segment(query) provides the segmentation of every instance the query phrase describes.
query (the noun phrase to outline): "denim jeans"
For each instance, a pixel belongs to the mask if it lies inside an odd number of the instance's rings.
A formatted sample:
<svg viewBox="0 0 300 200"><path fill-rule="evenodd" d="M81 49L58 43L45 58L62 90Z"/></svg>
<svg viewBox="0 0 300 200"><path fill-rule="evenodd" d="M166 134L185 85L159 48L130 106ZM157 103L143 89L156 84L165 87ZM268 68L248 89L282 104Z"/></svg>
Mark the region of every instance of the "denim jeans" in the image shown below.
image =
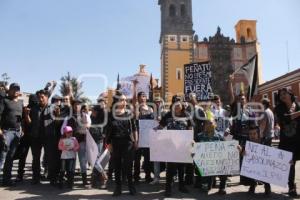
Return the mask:
<svg viewBox="0 0 300 200"><path fill-rule="evenodd" d="M13 163L13 158L17 148L19 144L20 138L20 131L16 131L4 130L4 137L6 146L7 148L5 152L4 149L1 153L0 164L1 167L4 161L3 174L3 182L9 182L11 179L11 175Z"/></svg>
<svg viewBox="0 0 300 200"><path fill-rule="evenodd" d="M88 164L87 157L86 144L85 140L84 142L81 142L79 143L80 147L78 153L79 161L80 165L81 173L87 173L87 162Z"/></svg>

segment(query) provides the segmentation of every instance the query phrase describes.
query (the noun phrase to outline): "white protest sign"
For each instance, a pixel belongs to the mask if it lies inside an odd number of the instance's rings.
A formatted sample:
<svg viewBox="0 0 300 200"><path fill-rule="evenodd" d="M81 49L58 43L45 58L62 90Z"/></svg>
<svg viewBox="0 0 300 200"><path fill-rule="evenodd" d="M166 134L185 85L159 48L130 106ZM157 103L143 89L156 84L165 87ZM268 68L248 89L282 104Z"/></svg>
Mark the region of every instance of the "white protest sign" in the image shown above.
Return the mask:
<svg viewBox="0 0 300 200"><path fill-rule="evenodd" d="M239 153L237 146L238 146L238 141L226 141L224 142L218 141L216 142L205 142L195 143L194 148L194 161L202 177L203 176L229 175L238 175L240 170Z"/></svg>
<svg viewBox="0 0 300 200"><path fill-rule="evenodd" d="M245 149L246 154L244 155L241 171L241 175L261 181L279 186L286 187L288 183L288 180L290 168L290 164L289 164L292 159L292 153L256 143L251 142L247 141Z"/></svg>
<svg viewBox="0 0 300 200"><path fill-rule="evenodd" d="M138 146L142 148L149 148L150 146L149 139L150 141L150 134L152 133L153 129L159 125L158 121L154 120L139 120L139 142Z"/></svg>
<svg viewBox="0 0 300 200"><path fill-rule="evenodd" d="M89 131L87 131L86 136L86 151L87 159L92 168L93 168L97 159L99 153L97 144L96 143L91 135Z"/></svg>
<svg viewBox="0 0 300 200"><path fill-rule="evenodd" d="M187 163L194 163L191 155L193 138L193 130L158 130L150 134L150 160L157 162L164 162Z"/></svg>
<svg viewBox="0 0 300 200"><path fill-rule="evenodd" d="M138 75L134 75L136 76L131 76L123 78L120 82L121 88L122 93L128 98L132 98L133 96L134 90L133 81L137 81L136 88L136 94L138 94L140 92L145 92L145 93L148 99L149 97L149 96L150 76Z"/></svg>

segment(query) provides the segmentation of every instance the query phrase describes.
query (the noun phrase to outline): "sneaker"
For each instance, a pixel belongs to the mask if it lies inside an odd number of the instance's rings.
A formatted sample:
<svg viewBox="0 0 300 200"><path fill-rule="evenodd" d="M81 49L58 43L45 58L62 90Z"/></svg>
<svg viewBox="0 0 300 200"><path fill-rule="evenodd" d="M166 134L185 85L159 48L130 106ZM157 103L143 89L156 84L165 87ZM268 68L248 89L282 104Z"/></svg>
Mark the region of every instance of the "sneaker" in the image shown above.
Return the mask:
<svg viewBox="0 0 300 200"><path fill-rule="evenodd" d="M150 177L146 177L145 180L146 183L150 183L154 180Z"/></svg>
<svg viewBox="0 0 300 200"><path fill-rule="evenodd" d="M164 196L167 197L171 197L172 195L170 188L169 190L168 188L165 192Z"/></svg>
<svg viewBox="0 0 300 200"><path fill-rule="evenodd" d="M268 186L266 187L265 188L265 196L270 196L271 194L271 188L272 187Z"/></svg>
<svg viewBox="0 0 300 200"><path fill-rule="evenodd" d="M17 176L15 180L16 183L23 182L23 176Z"/></svg>
<svg viewBox="0 0 300 200"><path fill-rule="evenodd" d="M117 185L114 190L113 195L114 196L120 196L122 194L121 187L120 185Z"/></svg>
<svg viewBox="0 0 300 200"><path fill-rule="evenodd" d="M290 189L288 193L289 196L292 197L297 197L298 195L296 189Z"/></svg>
<svg viewBox="0 0 300 200"><path fill-rule="evenodd" d="M150 181L150 185L155 185L159 184L159 179L155 178L154 179L151 183Z"/></svg>
<svg viewBox="0 0 300 200"><path fill-rule="evenodd" d="M134 186L132 185L130 186L129 187L129 194L131 195L135 195L136 194L136 190Z"/></svg>
<svg viewBox="0 0 300 200"><path fill-rule="evenodd" d="M40 180L38 179L32 179L31 184L31 185L35 185L40 184Z"/></svg>
<svg viewBox="0 0 300 200"><path fill-rule="evenodd" d="M248 191L249 194L254 194L255 192L255 186L250 186L249 190Z"/></svg>
<svg viewBox="0 0 300 200"><path fill-rule="evenodd" d="M14 182L10 180L8 181L3 181L2 186L5 187L15 187L16 186L16 182Z"/></svg>
<svg viewBox="0 0 300 200"><path fill-rule="evenodd" d="M179 191L182 193L189 193L189 190L184 186L179 186Z"/></svg>
<svg viewBox="0 0 300 200"><path fill-rule="evenodd" d="M226 195L227 193L225 189L219 189L218 194L221 195Z"/></svg>

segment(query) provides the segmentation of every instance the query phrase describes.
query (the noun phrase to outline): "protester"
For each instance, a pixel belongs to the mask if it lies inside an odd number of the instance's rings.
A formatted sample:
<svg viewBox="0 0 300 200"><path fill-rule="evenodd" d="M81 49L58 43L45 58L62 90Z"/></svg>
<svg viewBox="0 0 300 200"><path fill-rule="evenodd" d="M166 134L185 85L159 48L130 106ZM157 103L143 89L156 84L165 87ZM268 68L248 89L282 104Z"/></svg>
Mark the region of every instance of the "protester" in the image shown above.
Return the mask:
<svg viewBox="0 0 300 200"><path fill-rule="evenodd" d="M23 101L19 100L20 92L20 86L16 83L12 83L9 87L8 95L4 98L1 99L0 104L0 133L1 137L4 137L5 145L5 149L2 149L0 159L0 167L4 161L3 176L3 183L2 181L3 186L13 186L16 184L11 180L11 176L13 164L13 158L21 137L23 133L22 132L22 128L23 106Z"/></svg>
<svg viewBox="0 0 300 200"><path fill-rule="evenodd" d="M36 122L40 122L39 133L36 135L38 138L40 133L44 146L45 154L44 154L47 165L48 173L48 178L52 186L57 186L58 177L60 169L60 152L58 146L59 140L61 136L60 129L62 125L62 122L60 113L60 109L57 105L53 104L48 105L48 100L50 95L47 90L38 90L37 95L39 100L40 108L35 112L35 117L37 117ZM36 154L36 159L38 159L40 152L40 146L37 145ZM38 116L40 113L40 118L38 121Z"/></svg>
<svg viewBox="0 0 300 200"><path fill-rule="evenodd" d="M216 123L214 117L210 117L205 120L203 132L197 134L195 141L198 142L213 142L224 141L224 137L216 132ZM202 177L198 170L197 171L198 176L197 178L200 185L200 189L205 192L208 193L212 188L215 178L214 176L206 177ZM218 194L223 195L227 194L226 193L226 184L227 176L219 176L220 180L220 182Z"/></svg>
<svg viewBox="0 0 300 200"><path fill-rule="evenodd" d="M158 128L156 129L161 129L165 127L169 130L191 130L192 126L187 114L186 114L183 103L182 102L182 98L176 95L172 97L172 103L170 107L170 111L163 117ZM185 185L184 179L185 165L184 163L167 163L166 185L165 196L169 198L172 194L172 186L173 178L177 173L178 171L179 187L179 191L183 193L187 193L189 192Z"/></svg>
<svg viewBox="0 0 300 200"><path fill-rule="evenodd" d="M256 143L262 144L262 140L260 136L259 129L259 127L255 125L255 123L252 124L251 123L248 129L249 141ZM246 181L247 179L248 185L250 185L248 192L249 194L253 194L255 193L255 189L259 182L253 179L244 177ZM270 196L271 192L271 187L269 183L263 183L265 188L265 194L266 196ZM246 150L245 152L245 147L238 146L240 153L242 156L247 154Z"/></svg>
<svg viewBox="0 0 300 200"><path fill-rule="evenodd" d="M91 120L89 116L85 107L86 106L81 106L82 102L80 99L73 99L72 104L72 110L73 114L71 118L67 118L67 122L66 125L72 127L74 135L76 138L78 142L80 147L78 153L79 160L82 179L82 183L85 187L86 186L88 185L87 176L87 163L88 165L86 146L86 134L91 124Z"/></svg>
<svg viewBox="0 0 300 200"><path fill-rule="evenodd" d="M63 182L65 174L66 172L67 174L67 183L68 187L72 189L74 184L75 165L76 157L76 153L79 149L79 145L77 139L71 135L74 133L72 127L68 126L64 126L63 131L64 135L62 137L59 142L58 148L62 151L61 156L61 164L59 180L59 184L60 188L63 188Z"/></svg>
<svg viewBox="0 0 300 200"><path fill-rule="evenodd" d="M146 183L149 183L153 181L151 177L151 168L152 163L150 163L150 149L148 148L140 148L135 152L134 169L134 177L135 183L139 183L140 179L141 158L143 155L144 159L144 163L145 179ZM137 119L137 127L139 127L138 119L139 120L149 120L154 119L154 115L153 110L150 106L147 105L147 98L146 93L142 92L139 92L137 96L138 100Z"/></svg>
<svg viewBox="0 0 300 200"><path fill-rule="evenodd" d="M190 93L188 98L189 102L188 106L186 110L186 111L189 116L190 117L193 128L194 134L194 140L197 133L203 132L205 117L205 113L202 107L198 104L197 97L195 93ZM192 185L194 181L194 165L192 164L187 164L185 170L186 175L185 177L185 181L186 185ZM195 187L197 187L197 182L195 182Z"/></svg>
<svg viewBox="0 0 300 200"><path fill-rule="evenodd" d="M91 119L91 126L89 129L91 135L96 143L98 147L99 156L100 155L101 155L105 148L104 145L104 139L106 136L106 130L105 126L104 126L107 121L108 114L106 110L106 104L103 104L99 102L98 101L99 105L97 105L92 108ZM98 187L96 186L100 185L100 189L106 189L106 183L107 179L106 174L104 177L95 167L92 172L92 174L91 183L93 187Z"/></svg>
<svg viewBox="0 0 300 200"><path fill-rule="evenodd" d="M300 160L300 120L300 104L296 102L295 96L289 89L284 88L278 91L278 104L275 109L275 111L280 128L280 136L279 149L285 150L293 153L293 164L291 165L288 184L289 188L289 196L296 197L297 195L295 180L295 169L296 161Z"/></svg>
<svg viewBox="0 0 300 200"><path fill-rule="evenodd" d="M16 182L22 182L25 171L26 160L31 144L32 136L30 132L31 132L30 125L31 122L30 113L31 108L37 106L38 102L37 98L35 94L33 94L29 96L29 102L28 106L24 107L23 110L23 129L24 135L20 140L20 144L19 144L15 154L14 159L16 159L19 161L18 164L18 174L16 180ZM31 168L34 169L34 167Z"/></svg>
<svg viewBox="0 0 300 200"><path fill-rule="evenodd" d="M214 115L214 117L216 121L216 132L220 135L224 137L228 137L230 134L230 129L231 123L229 117L230 113L226 110L222 108L222 103L221 99L219 95L214 95L213 98L212 111Z"/></svg>
<svg viewBox="0 0 300 200"><path fill-rule="evenodd" d="M118 196L122 194L121 177L122 169L124 169L128 184L129 191L131 195L136 195L136 190L133 184L132 177L132 168L134 152L138 146L138 138L137 131L134 118L130 115L133 114L126 109L126 96L121 93L122 92L117 91L114 99L112 107L107 126L107 143L109 144L109 148L112 149L115 178L115 183L116 185L112 196Z"/></svg>
<svg viewBox="0 0 300 200"><path fill-rule="evenodd" d="M238 140L240 145L244 146L246 141L248 137L248 129L249 123L251 123L250 117L254 117L249 108L246 106L247 100L243 90L241 90L239 95L238 96L234 96L233 87L232 83L233 84L234 77L232 74L229 78L229 87L231 106L231 117L233 118L231 132L233 136L233 140L234 139Z"/></svg>
<svg viewBox="0 0 300 200"><path fill-rule="evenodd" d="M273 137L274 137L274 115L271 109L270 108L270 100L268 99L263 99L262 102L264 109L263 118L259 121L259 125L260 135L262 138L262 142L264 145L271 146Z"/></svg>
<svg viewBox="0 0 300 200"><path fill-rule="evenodd" d="M164 108L164 103L162 99L160 98L155 98L154 101L155 105L154 109L155 108L154 116L156 120L160 121L163 117L167 113ZM154 185L159 184L161 170L162 172L165 168L165 163L159 162L154 162L153 165L154 178L152 182L149 184Z"/></svg>

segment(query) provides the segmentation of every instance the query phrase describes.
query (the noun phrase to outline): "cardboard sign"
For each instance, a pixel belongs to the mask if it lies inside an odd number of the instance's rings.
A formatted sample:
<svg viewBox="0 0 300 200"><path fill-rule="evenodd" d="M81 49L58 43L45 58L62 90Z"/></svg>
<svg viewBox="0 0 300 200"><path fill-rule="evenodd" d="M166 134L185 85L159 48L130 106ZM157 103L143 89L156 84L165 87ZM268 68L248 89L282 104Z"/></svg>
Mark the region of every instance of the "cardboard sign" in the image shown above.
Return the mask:
<svg viewBox="0 0 300 200"><path fill-rule="evenodd" d="M211 84L212 76L211 70L211 66L208 62L204 62L202 63L193 63L184 65L184 92L187 98L190 92L191 93L195 93L197 96L197 100L209 100L213 93Z"/></svg>
<svg viewBox="0 0 300 200"><path fill-rule="evenodd" d="M194 148L194 161L202 177L203 176L229 175L238 175L240 171L239 152L237 147L238 145L238 141L226 141L224 142L218 141L216 142L207 142L195 143Z"/></svg>
<svg viewBox="0 0 300 200"><path fill-rule="evenodd" d="M158 126L159 124L157 120L139 120L139 142L138 146L142 148L149 148L150 146L150 134L152 133L153 129L154 128Z"/></svg>
<svg viewBox="0 0 300 200"><path fill-rule="evenodd" d="M192 151L193 134L193 130L162 130L154 131L150 135L150 160L157 162L163 162L186 163L194 163L191 155Z"/></svg>
<svg viewBox="0 0 300 200"><path fill-rule="evenodd" d="M245 149L245 157L244 155L241 171L241 175L261 181L279 186L286 187L288 183L288 180L290 168L290 162L292 159L292 153L271 147L247 141Z"/></svg>

